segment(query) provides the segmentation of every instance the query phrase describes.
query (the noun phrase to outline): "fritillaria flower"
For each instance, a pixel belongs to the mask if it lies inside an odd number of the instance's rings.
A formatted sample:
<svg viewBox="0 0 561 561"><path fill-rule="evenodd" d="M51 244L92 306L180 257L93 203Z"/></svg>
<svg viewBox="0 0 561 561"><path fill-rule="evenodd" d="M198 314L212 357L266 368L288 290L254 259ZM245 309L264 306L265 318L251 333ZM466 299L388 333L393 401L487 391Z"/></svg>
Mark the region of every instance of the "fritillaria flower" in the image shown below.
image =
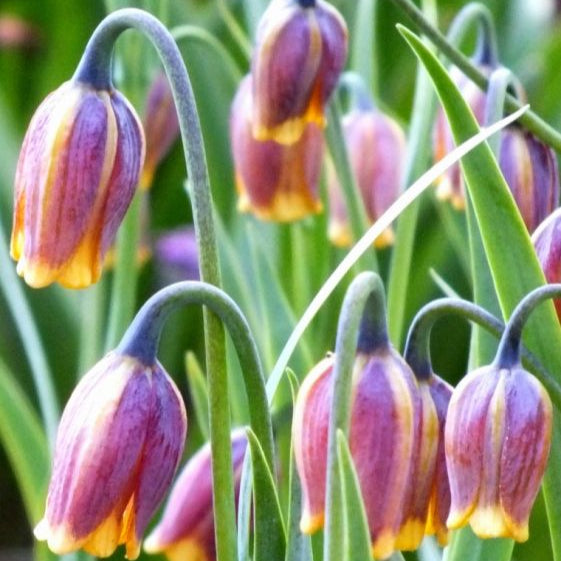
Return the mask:
<svg viewBox="0 0 561 561"><path fill-rule="evenodd" d="M37 110L28 128L19 157L15 181L15 203L10 255L18 262L17 271L31 287L42 287L56 281L69 288L85 287L97 281L100 276L104 257L114 239L118 228L134 194L144 157L144 137L140 122L129 102L116 89L96 89L87 83L74 79L65 83L47 97Z"/></svg>
<svg viewBox="0 0 561 561"><path fill-rule="evenodd" d="M107 557L121 544L126 544L126 557L133 560L139 555L141 538L150 519L170 485L182 453L186 431L186 416L183 402L174 384L158 362L145 364L137 358L114 351L107 355L83 377L67 403L58 430L53 468L48 493L45 515L34 530L37 539L46 541L53 552L63 554L81 549L100 557Z"/></svg>
<svg viewBox="0 0 561 561"><path fill-rule="evenodd" d="M271 140L285 144L291 144L297 141L312 122L321 129L325 126L324 107L336 85L347 56L347 28L340 14L328 3L322 0L273 0L261 19L257 32L257 39L251 69L253 77L254 117L252 124L253 135L260 141Z"/></svg>
<svg viewBox="0 0 561 561"><path fill-rule="evenodd" d="M401 186L401 177L405 153L405 137L403 131L395 121L374 108L366 110L356 109L343 118L343 130L350 162L368 219L372 224L381 216L398 197ZM331 165L329 176L330 213L329 236L331 241L338 246L350 246L352 239L347 213L335 171ZM390 228L377 238L375 245L381 248L393 243L393 232Z"/></svg>
<svg viewBox="0 0 561 561"><path fill-rule="evenodd" d="M430 535L435 535L440 545L445 546L448 541L449 530L446 524L450 509L450 488L446 463L444 438L447 413L453 389L448 383L434 373L426 380L418 380L421 387L426 385L435 407L438 424L437 449L434 475L431 488L431 492L426 521L425 534Z"/></svg>
<svg viewBox="0 0 561 561"><path fill-rule="evenodd" d="M525 541L528 537L528 519L545 470L550 446L552 425L552 406L549 396L539 381L518 364L508 368L494 364L474 370L462 380L454 392L449 406L445 432L445 446L451 493L451 508L447 523L450 529L456 529L468 523L480 538L509 537L517 541Z"/></svg>
<svg viewBox="0 0 561 561"><path fill-rule="evenodd" d="M289 146L272 140L261 141L254 138L252 131L253 99L251 88L252 77L248 76L241 83L232 105L230 120L230 135L236 174L236 185L239 196L238 208L243 212L251 211L261 219L285 222L297 220L320 211L322 207L318 192L318 185L320 176L324 142L321 128L316 123L307 123L299 139Z"/></svg>
<svg viewBox="0 0 561 561"><path fill-rule="evenodd" d="M438 424L435 408L427 392L421 392L410 369L400 356L388 345L383 345L372 353L358 352L353 370L353 384L349 444L360 484L370 530L374 558L385 559L397 548L414 549L418 546L424 534L429 498L431 494L436 457L436 439ZM295 457L303 493L303 511L300 525L303 532L312 533L323 526L324 515L328 430L333 387L333 356L328 356L313 369L302 384L295 407L293 427Z"/></svg>
<svg viewBox="0 0 561 561"><path fill-rule="evenodd" d="M528 231L533 232L536 228L557 206L559 202L559 181L557 159L553 149L542 142L533 135L517 126L509 126L502 133L499 160L499 164L512 193Z"/></svg>
<svg viewBox="0 0 561 561"><path fill-rule="evenodd" d="M212 486L212 477L210 444L206 445L190 459L179 476L172 490L160 522L145 541L144 548L148 553L163 553L172 561L212 561L216 560ZM242 467L247 445L247 440L244 429L232 432L232 457L234 473L235 493L239 494Z"/></svg>
<svg viewBox="0 0 561 561"><path fill-rule="evenodd" d="M164 73L159 72L152 82L147 97L145 113L143 121L146 139L146 155L140 181L140 186L145 189L151 186L155 169L169 151L179 135L180 131L177 114L169 81Z"/></svg>
<svg viewBox="0 0 561 561"><path fill-rule="evenodd" d="M166 285L185 280L199 280L199 261L198 250L194 228L191 226L182 227L163 233L157 237L154 243L154 254L157 270L157 274L162 285Z"/></svg>
<svg viewBox="0 0 561 561"><path fill-rule="evenodd" d="M561 282L561 208L556 210L539 225L532 235L532 241L539 261L543 270L548 283L557 283ZM554 301L558 317L561 318L561 300Z"/></svg>
<svg viewBox="0 0 561 561"><path fill-rule="evenodd" d="M455 164L437 180L437 197L442 200L449 201L455 209L461 210L465 209L465 186L459 164ZM456 85L471 109L477 121L482 124L485 117L486 95L481 89L456 67L451 67L450 76ZM454 138L443 109L439 108L435 125L433 142L434 146L434 160L438 161L455 148ZM480 70L486 74L491 73L491 68L486 65L482 65L476 60L472 61L478 65Z"/></svg>

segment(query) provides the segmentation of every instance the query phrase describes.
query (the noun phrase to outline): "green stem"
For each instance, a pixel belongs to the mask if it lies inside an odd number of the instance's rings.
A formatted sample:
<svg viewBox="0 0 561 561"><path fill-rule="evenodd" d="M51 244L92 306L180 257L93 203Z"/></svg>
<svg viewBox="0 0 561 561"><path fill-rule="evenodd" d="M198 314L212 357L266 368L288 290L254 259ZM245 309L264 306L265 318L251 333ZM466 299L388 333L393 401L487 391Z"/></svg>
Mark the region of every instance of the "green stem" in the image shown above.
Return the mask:
<svg viewBox="0 0 561 561"><path fill-rule="evenodd" d="M185 39L191 39L199 41L213 50L224 65L227 72L231 79L233 84L237 85L242 80L242 73L235 59L222 43L206 30L197 26L191 25L182 25L171 29L171 33L175 40L179 42Z"/></svg>
<svg viewBox="0 0 561 561"><path fill-rule="evenodd" d="M218 8L221 16L227 28L241 50L245 58L249 61L251 57L251 43L243 29L239 24L228 7L225 0L218 0Z"/></svg>
<svg viewBox="0 0 561 561"><path fill-rule="evenodd" d="M561 297L561 284L549 284L535 289L525 296L515 308L506 326L500 341L496 357L495 362L499 368L508 368L520 363L522 330L530 315L537 306L544 301L549 299Z"/></svg>
<svg viewBox="0 0 561 561"><path fill-rule="evenodd" d="M515 91L518 98L523 99L525 95L522 87L519 81L511 71L504 67L500 67L493 72L489 79L489 86L486 99L484 122L485 126L487 126L496 120L501 118L504 112L505 101L508 93L508 89L511 88ZM496 158L498 159L502 136L498 135L489 140L489 144Z"/></svg>
<svg viewBox="0 0 561 561"><path fill-rule="evenodd" d="M346 207L352 235L354 241L359 240L369 226L367 215L354 176L349 160L342 126L340 105L335 95L328 107L328 126L326 132L327 145L338 177ZM365 258L367 267L374 271L378 269L375 251L371 250Z"/></svg>
<svg viewBox="0 0 561 561"><path fill-rule="evenodd" d="M105 346L106 350L114 347L122 336L134 313L136 302L136 292L138 277L137 248L140 237L140 212L142 192L137 192L132 202L118 233L116 245L115 266L111 291L111 304Z"/></svg>
<svg viewBox="0 0 561 561"><path fill-rule="evenodd" d="M31 368L31 372L38 399L40 412L47 436L51 451L53 451L55 442L60 411L53 382L54 378L50 370L46 354L29 305L8 253L8 247L3 228L0 221L0 268L3 272L0 276L0 288L16 324L27 359Z"/></svg>
<svg viewBox="0 0 561 561"><path fill-rule="evenodd" d="M324 545L324 561L340 561L343 557L343 542L342 535L344 524L344 517L337 461L337 441L336 436L338 428L347 436L350 422L351 396L353 365L357 352L371 352L382 345L388 345L386 322L386 314L383 283L376 273L361 273L352 282L345 296L338 324L333 375L333 397L329 428L326 491Z"/></svg>
<svg viewBox="0 0 561 561"><path fill-rule="evenodd" d="M94 285L89 287L83 294L80 302L81 310L80 337L78 372L83 373L90 369L96 362L102 352L102 347L101 334L104 333L104 324L107 286L105 281L107 277L102 277L99 282Z"/></svg>
<svg viewBox="0 0 561 561"><path fill-rule="evenodd" d="M271 470L274 465L274 454L272 428L265 388L265 379L257 348L246 319L236 303L221 290L212 285L196 281L185 281L170 285L153 295L142 307L129 327L117 349L118 352L135 357L147 364L154 363L162 330L169 315L180 305L198 304L208 307L222 320L228 331L236 349L244 379L248 402L251 406L249 412L252 430L257 435Z"/></svg>
<svg viewBox="0 0 561 561"><path fill-rule="evenodd" d="M454 46L459 48L465 37L473 25L477 24L479 33L478 38L477 48L473 57L478 63L495 68L498 64L498 48L495 28L492 15L488 8L484 5L476 2L471 2L462 9L457 15L450 26L447 36L448 41Z"/></svg>
<svg viewBox="0 0 561 561"><path fill-rule="evenodd" d="M505 327L503 322L479 306L471 302L456 298L441 298L433 301L422 307L416 315L410 327L404 353L405 358L418 379L427 379L432 373L432 368L430 356L430 334L434 323L444 315L455 314L473 322L482 327L497 338L505 339ZM561 410L561 386L546 369L533 353L522 347L520 351L524 363L540 380L546 388L554 404Z"/></svg>
<svg viewBox="0 0 561 561"><path fill-rule="evenodd" d="M409 0L392 0L410 19L417 29L424 33L435 46L454 64L480 88L485 91L488 86L488 78L464 55L459 51L426 19L421 11ZM529 110L520 118L521 124L528 130L557 151L561 153L561 134L533 112ZM506 97L505 107L510 111L518 109L524 105L509 93Z"/></svg>
<svg viewBox="0 0 561 561"><path fill-rule="evenodd" d="M217 286L221 286L217 246L213 221L211 194L201 130L191 83L179 49L168 31L156 18L145 12L134 9L123 9L109 15L98 27L90 39L74 78L105 89L111 83L111 56L114 44L119 35L128 28L134 28L149 38L160 57L169 80L177 110L183 144L192 201L194 222L199 248L199 261L202 280ZM216 315L205 309L204 314L206 354L206 365L209 381L209 401L216 543L218 561L236 561L236 550L234 492L231 464L230 421L224 328Z"/></svg>
<svg viewBox="0 0 561 561"><path fill-rule="evenodd" d="M409 288L412 258L419 212L419 203L415 203L403 213L398 222L396 230L396 241L392 253L389 277L387 298L390 338L396 347L400 349L405 330L405 320L407 297ZM431 137L436 109L436 97L430 80L420 63L417 68L415 91L407 144L404 180L404 187L411 185L416 178L422 174L430 160ZM424 9L432 19L436 20L436 6L434 0L423 0Z"/></svg>

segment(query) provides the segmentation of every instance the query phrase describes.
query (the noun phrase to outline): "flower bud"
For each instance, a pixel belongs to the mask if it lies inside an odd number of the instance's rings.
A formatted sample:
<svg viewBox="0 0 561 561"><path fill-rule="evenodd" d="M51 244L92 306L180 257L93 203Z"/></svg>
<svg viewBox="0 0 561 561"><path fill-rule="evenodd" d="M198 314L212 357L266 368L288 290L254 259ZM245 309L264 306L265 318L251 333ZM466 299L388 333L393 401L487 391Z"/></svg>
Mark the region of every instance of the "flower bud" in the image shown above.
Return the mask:
<svg viewBox="0 0 561 561"><path fill-rule="evenodd" d="M436 449L434 437L437 431L436 413L430 401L421 396L412 372L400 356L388 346L384 345L372 353L358 353L353 370L353 384L349 444L363 496L372 542L372 552L375 558L385 559L398 547L416 548L425 528L425 518L418 520L419 507L414 491L426 474L433 474ZM329 356L317 365L305 380L299 392L294 412L293 435L296 465L302 482L303 506L301 529L308 534L323 526L324 513L328 431L332 394L332 376L334 357ZM421 484L427 503L432 481L431 477ZM426 518L426 504L422 509Z"/></svg>
<svg viewBox="0 0 561 561"><path fill-rule="evenodd" d="M132 357L115 351L108 354L83 377L70 398L62 416L57 436L53 470L49 486L45 515L34 530L38 540L46 540L53 553L62 554L81 549L100 557L109 556L119 544L126 544L126 558L135 559L139 554L142 535L151 517L170 485L182 453L186 431L186 416L183 403L177 389L159 363L147 365Z"/></svg>
<svg viewBox="0 0 561 561"><path fill-rule="evenodd" d="M156 168L167 154L180 133L179 123L171 89L166 75L161 72L154 78L148 93L145 114L143 121L146 139L146 155L140 181L140 186L145 189L151 186Z"/></svg>
<svg viewBox="0 0 561 561"><path fill-rule="evenodd" d="M187 561L191 560L212 561L216 560L212 487L211 446L207 444L189 460L175 483L164 511L162 519L145 541L144 548L148 553L163 553L172 561ZM247 446L247 440L244 429L232 432L232 457L234 473L236 498L239 492L243 462Z"/></svg>
<svg viewBox="0 0 561 561"><path fill-rule="evenodd" d="M428 385L428 389L435 407L438 423L438 442L434 474L429 505L427 515L427 521L425 531L427 535L436 535L439 544L443 546L447 545L449 532L446 523L450 509L450 488L446 463L444 439L447 413L449 404L452 394L452 387L445 381L433 373L427 381L419 381L420 386Z"/></svg>
<svg viewBox="0 0 561 561"><path fill-rule="evenodd" d="M321 128L325 127L324 107L336 85L347 56L347 31L345 23L340 14L330 5L322 0L304 2L293 0L273 0L261 19L257 33L257 43L252 61L253 89L255 104L253 131L255 138L261 141L270 140L285 144L291 144L297 141L305 131L308 124L312 123Z"/></svg>
<svg viewBox="0 0 561 561"><path fill-rule="evenodd" d="M405 153L405 137L403 131L393 119L375 110L354 110L343 118L343 130L350 162L368 219L373 223L381 216L398 197L401 186L401 177ZM349 246L352 238L341 190L332 165L329 169L330 218L329 233L330 240L337 246ZM375 242L376 247L385 247L393 242L393 231L389 227Z"/></svg>
<svg viewBox="0 0 561 561"><path fill-rule="evenodd" d="M552 426L552 406L549 396L539 381L519 365L502 369L494 364L475 370L464 378L453 393L449 406L445 432L445 446L451 493L451 509L447 524L451 530L469 523L476 535L483 538L510 537L517 541L525 541L528 537L528 519L545 470L550 447Z"/></svg>
<svg viewBox="0 0 561 561"><path fill-rule="evenodd" d="M502 131L499 161L501 169L508 184L529 232L533 232L538 225L556 208L559 202L559 181L557 160L553 150L530 133L517 126L510 126Z"/></svg>
<svg viewBox="0 0 561 561"><path fill-rule="evenodd" d="M157 274L163 286L177 282L187 280L199 280L199 265L198 250L194 228L189 226L162 233L156 240L154 244L154 253L157 269Z"/></svg>
<svg viewBox="0 0 561 561"><path fill-rule="evenodd" d="M548 283L561 283L561 208L558 208L537 227L532 236L532 241L539 261L543 270ZM561 301L558 299L554 301L558 317L561 321Z"/></svg>
<svg viewBox="0 0 561 561"><path fill-rule="evenodd" d="M259 141L254 138L252 132L252 108L251 79L248 75L241 83L232 106L230 121L231 142L236 173L236 185L239 195L238 208L243 212L250 211L262 219L284 222L298 220L310 214L320 212L322 207L318 194L318 189L323 153L323 137L321 129L314 123L307 124L299 140L290 145L283 145L273 140Z"/></svg>
<svg viewBox="0 0 561 561"><path fill-rule="evenodd" d="M69 288L85 287L99 279L105 254L112 243L119 225L133 197L144 157L144 136L138 117L126 99L116 89L98 90L77 80L70 80L49 95L36 111L25 136L16 171L14 219L11 242L11 256L18 261L17 271L31 287L42 287L56 281Z"/></svg>
<svg viewBox="0 0 561 561"><path fill-rule="evenodd" d="M459 164L453 164L437 181L437 197L442 200L449 200L454 208L462 211L465 207L465 186ZM482 124L485 118L486 94L481 89L456 67L452 67L449 73L451 78L454 82L472 111L478 123ZM434 130L434 160L438 161L455 148L454 138L443 109L439 107ZM478 64L479 70L488 75L491 71L490 67Z"/></svg>

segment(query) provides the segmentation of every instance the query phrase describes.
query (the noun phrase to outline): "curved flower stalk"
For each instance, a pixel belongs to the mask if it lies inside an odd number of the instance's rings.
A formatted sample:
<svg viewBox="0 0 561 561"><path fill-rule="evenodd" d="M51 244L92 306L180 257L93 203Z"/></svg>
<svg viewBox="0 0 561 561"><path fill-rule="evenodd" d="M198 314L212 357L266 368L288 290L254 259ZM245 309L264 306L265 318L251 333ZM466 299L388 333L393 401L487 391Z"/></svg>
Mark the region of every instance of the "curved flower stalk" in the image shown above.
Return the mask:
<svg viewBox="0 0 561 561"><path fill-rule="evenodd" d="M38 539L46 540L53 551L62 554L82 548L98 556L109 556L121 542L127 544L127 558L137 558L142 535L152 515L169 487L183 449L186 427L185 411L177 390L155 358L163 325L169 314L180 304L196 303L208 305L228 326L236 347L245 378L248 398L252 404L251 425L261 442L267 463L273 465L272 432L262 372L255 346L245 319L235 304L220 289L198 282L185 282L169 286L152 297L139 312L118 347L103 359L82 379L65 408L57 439L54 465L44 517L35 530Z"/></svg>
<svg viewBox="0 0 561 561"><path fill-rule="evenodd" d="M339 323L337 351L317 365L301 387L295 407L293 433L296 464L302 482L303 500L302 531L310 533L326 524L325 541L326 560L339 558L341 545L337 480L332 471L335 466L331 439L334 427L349 431L349 445L363 497L370 533L374 558L385 559L398 549L415 550L423 538L436 461L438 422L435 408L427 390L419 387L410 368L389 344L385 322L385 311L381 281L375 275L363 274L354 281L347 294Z"/></svg>
<svg viewBox="0 0 561 561"><path fill-rule="evenodd" d="M517 541L528 540L528 519L545 471L551 442L552 422L552 407L550 398L542 384L521 366L521 335L524 324L534 307L544 300L561 294L561 285L551 285L536 289L523 299L514 311L503 333L495 361L468 374L457 387L450 402L445 433L445 446L451 493L451 506L447 524L452 530L468 523L479 537L510 537Z"/></svg>

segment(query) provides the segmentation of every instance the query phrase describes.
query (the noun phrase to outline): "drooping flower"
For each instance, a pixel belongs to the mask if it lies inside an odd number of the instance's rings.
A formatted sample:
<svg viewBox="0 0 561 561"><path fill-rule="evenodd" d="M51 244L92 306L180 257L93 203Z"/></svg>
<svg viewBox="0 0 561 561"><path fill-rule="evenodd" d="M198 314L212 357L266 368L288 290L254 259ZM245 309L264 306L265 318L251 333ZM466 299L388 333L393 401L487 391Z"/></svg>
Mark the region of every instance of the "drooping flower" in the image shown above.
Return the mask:
<svg viewBox="0 0 561 561"><path fill-rule="evenodd" d="M548 283L557 283L561 282L561 208L558 208L547 217L536 229L532 235L532 240L538 259L540 263L546 279ZM554 302L558 317L561 318L561 301L557 299Z"/></svg>
<svg viewBox="0 0 561 561"><path fill-rule="evenodd" d="M269 5L259 24L255 51L252 60L253 90L255 109L252 127L255 138L261 141L270 140L285 144L291 144L297 141L311 122L321 129L325 126L324 107L336 85L347 56L347 27L341 15L329 4L321 0L273 0Z"/></svg>
<svg viewBox="0 0 561 561"><path fill-rule="evenodd" d="M321 129L314 123L308 123L301 137L291 145L285 145L272 140L259 141L255 139L252 132L253 98L251 91L251 79L249 75L241 83L232 105L230 120L230 130L232 150L236 173L236 185L239 196L238 208L243 212L250 211L262 219L285 222L297 220L321 210L322 206L319 198L318 189L323 153L323 137Z"/></svg>
<svg viewBox="0 0 561 561"><path fill-rule="evenodd" d="M140 122L133 108L123 96L113 88L98 90L86 83L75 79L65 83L47 97L37 110L25 136L16 171L14 217L11 242L11 256L18 261L17 271L31 287L43 287L55 281L71 289L84 287L99 280L104 256L114 239L118 228L134 194L144 157L144 137Z"/></svg>
<svg viewBox="0 0 561 561"><path fill-rule="evenodd" d="M208 443L192 457L181 472L172 490L160 522L145 541L144 548L148 553L163 553L172 561L212 561L216 560L214 519L213 508L211 459L210 445ZM232 432L232 458L234 473L235 494L239 494L242 467L248 440L243 429Z"/></svg>
<svg viewBox="0 0 561 561"><path fill-rule="evenodd" d="M386 559L398 548L415 549L423 538L436 458L436 434L438 427L434 405L421 394L412 372L400 356L387 344L372 353L358 353L353 370L353 384L349 444L361 488L372 540L372 552L375 558ZM303 532L312 533L323 526L324 516L328 429L332 396L332 377L334 357L329 356L318 364L306 378L300 389L294 411L293 434L296 465L302 483L303 510L300 527ZM420 501L414 492L421 488L424 499Z"/></svg>
<svg viewBox="0 0 561 561"><path fill-rule="evenodd" d="M53 468L48 493L45 515L34 530L38 540L46 540L53 553L62 554L81 549L100 557L107 557L121 544L126 544L126 557L133 560L139 555L141 538L150 519L170 485L182 453L186 431L186 416L183 402L174 384L159 363L145 364L136 358L115 351L108 354L83 377L66 405L58 430Z"/></svg>
<svg viewBox="0 0 561 561"><path fill-rule="evenodd" d="M147 95L145 114L143 121L146 135L146 155L140 181L140 186L145 189L150 188L156 168L166 155L178 137L180 132L178 119L171 89L166 75L160 71L153 80Z"/></svg>
<svg viewBox="0 0 561 561"><path fill-rule="evenodd" d="M519 210L529 232L533 232L538 225L559 205L559 178L557 160L554 150L531 134L517 126L510 126L502 131L499 161L501 170L517 204Z"/></svg>
<svg viewBox="0 0 561 561"><path fill-rule="evenodd" d="M396 122L376 109L356 109L343 118L343 129L350 162L367 216L371 223L375 222L398 197L401 186L401 175L403 168L405 152L405 137L403 131ZM330 165L329 182L330 210L329 238L336 245L346 247L352 243L352 236L340 186L334 168ZM376 247L385 247L393 242L393 231L389 227L375 242Z"/></svg>
<svg viewBox="0 0 561 561"><path fill-rule="evenodd" d="M446 463L444 438L447 413L453 389L448 383L434 373L426 380L419 380L419 386L427 385L433 402L435 406L438 423L438 441L435 468L428 508L425 531L426 535L435 535L440 545L445 546L448 542L449 531L446 524L450 509L450 488Z"/></svg>
<svg viewBox="0 0 561 561"><path fill-rule="evenodd" d="M437 181L437 197L442 200L449 201L455 209L461 210L465 209L465 187L464 182L459 164L454 164ZM482 124L485 117L486 95L481 89L456 67L452 67L449 72L451 77L471 109L478 123ZM455 147L454 138L443 109L439 107L434 130L434 161L440 160ZM478 66L480 71L489 74L492 70L488 65L482 64L476 59L472 61Z"/></svg>
<svg viewBox="0 0 561 561"><path fill-rule="evenodd" d="M552 426L552 406L549 396L539 381L518 364L510 368L501 368L493 364L478 369L467 375L456 388L449 405L445 434L445 448L451 492L451 509L447 524L450 529L456 529L468 523L480 538L509 537L517 541L525 541L528 537L528 519L545 470L550 447Z"/></svg>
<svg viewBox="0 0 561 561"><path fill-rule="evenodd" d="M157 268L157 274L163 286L185 280L199 280L199 265L198 250L194 228L190 226L187 226L163 233L157 237L154 243L154 256Z"/></svg>

